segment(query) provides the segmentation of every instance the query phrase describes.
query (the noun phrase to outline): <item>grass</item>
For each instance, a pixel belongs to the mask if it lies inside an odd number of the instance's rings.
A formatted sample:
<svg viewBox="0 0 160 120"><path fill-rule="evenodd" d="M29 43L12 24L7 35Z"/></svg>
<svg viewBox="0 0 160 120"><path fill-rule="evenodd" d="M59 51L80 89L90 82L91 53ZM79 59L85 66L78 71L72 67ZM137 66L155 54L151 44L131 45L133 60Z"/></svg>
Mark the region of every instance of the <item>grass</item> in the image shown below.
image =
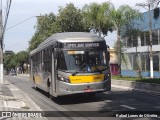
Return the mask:
<svg viewBox="0 0 160 120"><path fill-rule="evenodd" d="M136 82L140 82L153 83L160 84L160 78L156 78L152 79L148 78L144 78L132 77L124 77L116 76L112 76L111 79L120 80L132 81Z"/></svg>

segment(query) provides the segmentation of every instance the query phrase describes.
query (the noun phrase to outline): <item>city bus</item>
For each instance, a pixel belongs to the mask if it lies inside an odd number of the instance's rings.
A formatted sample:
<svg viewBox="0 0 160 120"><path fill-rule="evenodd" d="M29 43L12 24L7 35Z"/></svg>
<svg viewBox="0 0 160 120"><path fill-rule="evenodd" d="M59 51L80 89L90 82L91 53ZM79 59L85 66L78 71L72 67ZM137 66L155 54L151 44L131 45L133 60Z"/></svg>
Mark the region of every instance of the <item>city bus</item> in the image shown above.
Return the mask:
<svg viewBox="0 0 160 120"><path fill-rule="evenodd" d="M89 95L95 95L95 93L109 91L111 90L111 78L109 64L110 57L109 52L109 47L103 38L95 34L83 32L66 32L64 33L60 33L54 34L39 45L37 48L30 52L30 76L34 89L39 88L49 93L50 97L55 97L67 95L78 94L82 94L86 93Z"/></svg>

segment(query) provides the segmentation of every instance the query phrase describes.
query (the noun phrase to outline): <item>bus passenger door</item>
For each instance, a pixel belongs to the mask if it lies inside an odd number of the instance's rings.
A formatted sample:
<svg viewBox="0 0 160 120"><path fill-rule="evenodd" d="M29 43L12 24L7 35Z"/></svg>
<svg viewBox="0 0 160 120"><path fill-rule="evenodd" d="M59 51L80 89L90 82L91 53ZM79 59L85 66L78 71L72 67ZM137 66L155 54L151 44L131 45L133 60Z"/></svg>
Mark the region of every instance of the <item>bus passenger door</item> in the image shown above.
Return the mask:
<svg viewBox="0 0 160 120"><path fill-rule="evenodd" d="M57 74L56 76L57 72L56 73L57 69L57 62L54 52L55 54L54 48L52 51L52 78L51 85L52 93L50 93L54 96L57 96L56 91L56 86L57 82L56 84L57 77L56 79Z"/></svg>

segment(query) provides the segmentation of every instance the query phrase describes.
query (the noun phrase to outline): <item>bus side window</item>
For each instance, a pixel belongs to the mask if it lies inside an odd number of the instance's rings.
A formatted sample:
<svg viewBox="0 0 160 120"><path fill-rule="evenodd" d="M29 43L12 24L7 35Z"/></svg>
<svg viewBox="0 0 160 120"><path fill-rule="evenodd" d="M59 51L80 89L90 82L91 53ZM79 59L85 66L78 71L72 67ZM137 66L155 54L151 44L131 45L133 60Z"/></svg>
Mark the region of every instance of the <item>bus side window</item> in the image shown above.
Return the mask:
<svg viewBox="0 0 160 120"><path fill-rule="evenodd" d="M58 69L67 70L67 68L65 60L64 55L62 51L60 51L58 57L59 57L58 64Z"/></svg>

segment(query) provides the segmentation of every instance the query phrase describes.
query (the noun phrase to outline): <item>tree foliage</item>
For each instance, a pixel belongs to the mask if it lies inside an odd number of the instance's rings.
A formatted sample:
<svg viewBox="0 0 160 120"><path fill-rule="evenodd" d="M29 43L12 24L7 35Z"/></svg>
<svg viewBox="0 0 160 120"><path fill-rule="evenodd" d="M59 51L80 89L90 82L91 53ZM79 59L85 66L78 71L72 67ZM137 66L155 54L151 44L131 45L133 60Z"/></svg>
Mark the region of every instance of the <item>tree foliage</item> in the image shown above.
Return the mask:
<svg viewBox="0 0 160 120"><path fill-rule="evenodd" d="M28 63L29 56L28 58L29 55L28 52L24 51L21 51L16 54L6 55L4 53L4 68L6 68L8 70L12 69L10 68L16 69L14 68L21 66L22 68L24 63Z"/></svg>
<svg viewBox="0 0 160 120"><path fill-rule="evenodd" d="M37 25L35 26L36 30L34 35L33 35L31 40L29 42L29 46L28 50L30 51L34 49L42 42L47 38L53 34L55 33L62 32L78 32L85 31L83 25L83 21L82 17L81 10L75 7L74 4L70 3L71 4L67 4L66 7L60 7L59 12L57 16L52 13L44 15L41 15L41 16L37 18Z"/></svg>
<svg viewBox="0 0 160 120"><path fill-rule="evenodd" d="M98 35L104 34L102 35L106 36L109 30L110 31L116 30L119 36L120 36L120 30L122 30L122 26L126 25L127 24L138 14L138 10L133 9L127 5L124 5L120 7L116 10L111 2L105 2L100 4L96 3L92 3L88 5L85 5L81 10L75 7L73 3L68 4L64 7L60 7L57 15L52 14L54 13L47 14L37 18L37 24L35 27L35 33L32 37L32 38L29 42L29 46L28 50L30 51L34 49L42 42L47 38L53 34L59 32L79 32L83 31L83 32L92 30L100 34Z"/></svg>
<svg viewBox="0 0 160 120"><path fill-rule="evenodd" d="M98 33L100 34L98 35L104 34L102 35L107 35L108 31L112 31L113 29L113 25L110 19L109 18L109 12L112 11L113 7L113 5L109 2L105 2L101 4L96 3L92 3L89 5L85 5L82 10L84 25L85 23L85 28L88 28L96 30L94 31Z"/></svg>
<svg viewBox="0 0 160 120"><path fill-rule="evenodd" d="M111 20L114 25L114 30L117 31L117 43L116 47L117 45L116 49L118 54L119 68L119 74L121 77L121 57L122 59L121 52L121 34L123 30L124 27L126 31L126 27L123 26L130 26L132 20L139 16L140 15L139 11L138 11L135 9L134 9L127 5L123 5L121 6L117 9L118 10L114 9L111 11L109 16Z"/></svg>
<svg viewBox="0 0 160 120"><path fill-rule="evenodd" d="M42 15L39 17L37 17L37 25L35 26L36 30L34 35L33 35L31 40L29 42L29 46L28 50L30 51L34 49L42 42L47 38L53 34L54 33L60 32L61 31L57 26L56 20L56 16L52 13L49 14L43 15Z"/></svg>
<svg viewBox="0 0 160 120"><path fill-rule="evenodd" d="M17 65L23 66L24 63L28 63L29 59L29 53L25 51L21 51L16 54L17 60Z"/></svg>
<svg viewBox="0 0 160 120"><path fill-rule="evenodd" d="M123 5L121 6L117 9L113 9L110 13L110 15L109 15L111 20L112 20L113 25L114 23L114 28L116 31L121 29L123 25L124 26L130 24L133 19L135 19L135 18L140 16L140 12L138 10L134 9L127 5Z"/></svg>
<svg viewBox="0 0 160 120"><path fill-rule="evenodd" d="M71 4L67 4L65 8L61 7L60 7L58 16L57 17L57 22L61 30L61 32L79 32L84 31L83 26L83 24L81 10L75 7L74 4L70 3Z"/></svg>
<svg viewBox="0 0 160 120"><path fill-rule="evenodd" d="M4 68L8 70L12 68L15 68L17 61L17 59L15 54L11 54L13 55L6 55L8 56L4 55Z"/></svg>

